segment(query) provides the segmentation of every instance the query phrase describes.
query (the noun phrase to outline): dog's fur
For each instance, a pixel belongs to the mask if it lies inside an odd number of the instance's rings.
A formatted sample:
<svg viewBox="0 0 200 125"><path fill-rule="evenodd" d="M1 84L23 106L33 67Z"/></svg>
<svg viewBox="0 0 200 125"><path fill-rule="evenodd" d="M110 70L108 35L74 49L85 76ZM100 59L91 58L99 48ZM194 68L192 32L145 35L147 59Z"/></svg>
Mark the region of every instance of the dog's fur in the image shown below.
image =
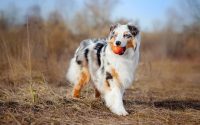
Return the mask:
<svg viewBox="0 0 200 125"><path fill-rule="evenodd" d="M140 36L139 29L135 26L130 24L124 25L118 24L110 27L110 33L107 39L91 39L85 40L81 42L79 47L76 51L74 56L71 60L67 75L68 80L72 83L74 83L73 93L73 97L80 97L80 91L91 79L94 83L95 93L95 97L101 96L105 101L107 107L114 113L118 115L126 115L128 114L124 107L123 102L123 95L126 88L130 86L133 81L136 68L138 64L139 58ZM125 48L124 52L120 54L115 54L113 51L113 46L117 46L115 41L119 41L122 43L118 46Z"/></svg>

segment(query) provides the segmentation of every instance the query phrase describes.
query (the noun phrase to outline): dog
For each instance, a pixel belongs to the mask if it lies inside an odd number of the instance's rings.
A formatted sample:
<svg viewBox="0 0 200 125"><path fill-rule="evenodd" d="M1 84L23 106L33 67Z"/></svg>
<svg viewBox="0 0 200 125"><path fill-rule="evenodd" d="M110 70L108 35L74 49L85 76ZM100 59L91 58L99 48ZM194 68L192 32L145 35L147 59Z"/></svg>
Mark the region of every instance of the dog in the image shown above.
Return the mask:
<svg viewBox="0 0 200 125"><path fill-rule="evenodd" d="M80 92L83 87L91 80L93 81L94 85L95 93L95 97L102 97L105 101L106 106L115 114L124 116L129 114L124 108L123 99L123 95L126 89L133 83L134 79L135 72L139 61L140 35L140 30L134 25L130 24L120 25L122 24L111 25L109 36L105 39L91 39L83 40L78 48L75 53L73 58L71 59L67 74L67 78L70 82L74 84L72 95L73 97L78 98L80 97Z"/></svg>

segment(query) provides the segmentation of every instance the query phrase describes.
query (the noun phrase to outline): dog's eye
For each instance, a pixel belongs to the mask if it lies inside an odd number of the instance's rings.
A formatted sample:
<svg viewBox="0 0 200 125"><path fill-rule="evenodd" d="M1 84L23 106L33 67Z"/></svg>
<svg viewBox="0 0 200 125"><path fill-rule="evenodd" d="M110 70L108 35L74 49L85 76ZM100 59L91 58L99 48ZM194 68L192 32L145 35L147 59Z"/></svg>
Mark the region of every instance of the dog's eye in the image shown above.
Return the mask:
<svg viewBox="0 0 200 125"><path fill-rule="evenodd" d="M115 34L115 33L114 30L111 34L112 38Z"/></svg>
<svg viewBox="0 0 200 125"><path fill-rule="evenodd" d="M113 37L117 37L117 33L116 33L113 31L110 38L111 40Z"/></svg>
<svg viewBox="0 0 200 125"><path fill-rule="evenodd" d="M123 37L126 38L131 38L133 36L130 34L124 34Z"/></svg>

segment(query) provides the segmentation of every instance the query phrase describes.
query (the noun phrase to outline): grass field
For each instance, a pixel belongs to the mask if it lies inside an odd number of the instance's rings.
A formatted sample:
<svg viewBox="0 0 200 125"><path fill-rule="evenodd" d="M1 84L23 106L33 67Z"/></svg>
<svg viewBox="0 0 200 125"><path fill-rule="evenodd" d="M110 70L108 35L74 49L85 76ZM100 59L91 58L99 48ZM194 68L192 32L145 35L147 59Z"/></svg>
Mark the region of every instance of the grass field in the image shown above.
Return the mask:
<svg viewBox="0 0 200 125"><path fill-rule="evenodd" d="M44 77L36 78L33 74L29 80L24 82L14 82L8 77L6 77L1 74L0 89L0 124L55 124L145 124L149 125L168 124L174 125L175 124L183 124L188 125L193 124L195 125L200 124L200 64L198 61L194 62L184 61L166 61L153 62L141 62L136 76L137 78L133 85L125 93L124 103L129 115L124 117L115 115L108 110L101 99L94 99L94 92L91 85L89 85L82 91L82 95L80 99L73 99L71 96L72 85L71 85L63 79L59 84L48 83Z"/></svg>

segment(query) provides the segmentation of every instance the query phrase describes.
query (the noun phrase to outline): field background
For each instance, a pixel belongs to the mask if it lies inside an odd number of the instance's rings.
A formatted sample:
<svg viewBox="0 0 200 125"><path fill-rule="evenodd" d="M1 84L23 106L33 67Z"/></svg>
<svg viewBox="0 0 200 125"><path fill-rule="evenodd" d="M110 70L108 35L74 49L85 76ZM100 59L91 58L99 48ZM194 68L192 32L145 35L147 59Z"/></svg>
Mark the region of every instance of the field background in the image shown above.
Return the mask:
<svg viewBox="0 0 200 125"><path fill-rule="evenodd" d="M77 1L58 2L59 7L53 11L44 16L39 5L33 5L27 10L23 16L19 16L20 10L17 5L11 3L11 5L5 9L0 10L0 124L78 124L146 124L150 125L161 124L193 124L195 125L200 124L200 29L200 0L182 0L177 6L177 8L172 8L167 11L165 22L162 26L158 21L152 22L152 30L141 30L142 39L140 51L141 51L141 57L134 84L126 91L124 101L125 107L130 114L125 117L116 116L107 109L101 99L95 99L91 83L82 91L81 99L73 99L71 96L72 85L65 79L65 75L68 65L70 59L73 55L76 48L82 39L105 37L109 34L109 28L111 24L133 22L140 27L140 20L132 20L121 18L114 20L110 18L114 7L121 2L114 0L98 0L94 2L93 0L86 0L83 7L77 10L76 7ZM67 10L64 17L62 9L66 6ZM71 10L76 10L72 13Z"/></svg>

